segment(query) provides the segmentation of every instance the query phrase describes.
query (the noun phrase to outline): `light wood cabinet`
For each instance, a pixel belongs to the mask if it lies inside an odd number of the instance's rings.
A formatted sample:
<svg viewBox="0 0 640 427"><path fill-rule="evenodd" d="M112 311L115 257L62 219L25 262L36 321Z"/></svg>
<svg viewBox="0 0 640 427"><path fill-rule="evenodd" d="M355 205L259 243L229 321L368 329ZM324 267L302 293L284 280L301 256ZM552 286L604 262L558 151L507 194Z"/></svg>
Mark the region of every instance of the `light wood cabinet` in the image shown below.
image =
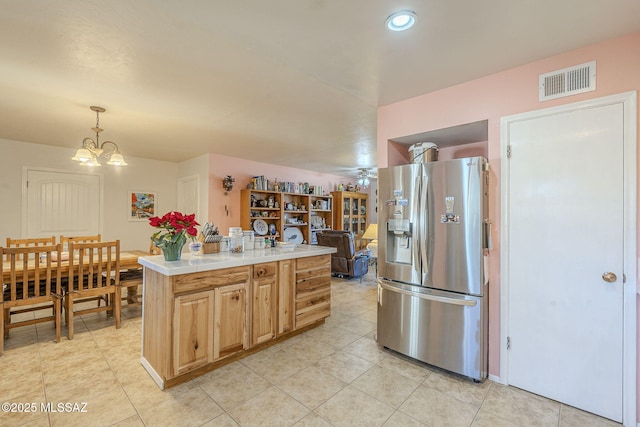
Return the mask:
<svg viewBox="0 0 640 427"><path fill-rule="evenodd" d="M292 331L295 327L294 320L295 322L295 294L294 281L295 277L294 266L294 260L290 260L279 261L278 272L278 327L277 333L280 335Z"/></svg>
<svg viewBox="0 0 640 427"><path fill-rule="evenodd" d="M334 224L335 230L353 231L356 250L364 249L368 243L362 236L366 230L369 223L369 218L367 210L368 206L368 194L364 193L343 191L331 192L335 205L333 210Z"/></svg>
<svg viewBox="0 0 640 427"><path fill-rule="evenodd" d="M325 229L333 229L333 208L332 197L328 195L324 196L259 190L243 189L241 193L241 227L245 230L254 230L254 221L260 219L266 222L270 230L274 227L282 241L293 240L300 241L300 237L294 236L299 229L302 242L316 245L315 232Z"/></svg>
<svg viewBox="0 0 640 427"><path fill-rule="evenodd" d="M187 295L180 295L175 298L173 328L174 332L173 339L174 361L173 372L179 375L206 364L214 360L212 331L213 327L214 305L214 291L205 291Z"/></svg>
<svg viewBox="0 0 640 427"><path fill-rule="evenodd" d="M295 299L295 327L299 328L317 321L330 315L331 274L330 255L320 255L306 258L300 258L296 260L295 283L295 290L296 294Z"/></svg>
<svg viewBox="0 0 640 427"><path fill-rule="evenodd" d="M282 221L282 193L278 192L257 190L243 189L241 192L241 219L240 224L243 230L254 230L254 220L261 219L265 221L268 227L274 227L281 237L283 232ZM268 230L266 234L271 234Z"/></svg>
<svg viewBox="0 0 640 427"><path fill-rule="evenodd" d="M215 311L214 342L214 357L216 360L230 355L248 348L247 293L248 279L246 282L219 287L215 289Z"/></svg>
<svg viewBox="0 0 640 427"><path fill-rule="evenodd" d="M161 388L173 386L246 354L254 347L266 346L292 335L302 328L312 327L330 314L330 254L274 261L221 269L167 276L145 266L142 364Z"/></svg>
<svg viewBox="0 0 640 427"><path fill-rule="evenodd" d="M317 244L317 240L316 233L333 229L333 196L326 196L310 195L310 212L309 216L310 230L310 244Z"/></svg>
<svg viewBox="0 0 640 427"><path fill-rule="evenodd" d="M252 325L252 346L275 338L276 334L277 292L277 282L278 262L256 264L253 268L253 284L252 288L253 292Z"/></svg>

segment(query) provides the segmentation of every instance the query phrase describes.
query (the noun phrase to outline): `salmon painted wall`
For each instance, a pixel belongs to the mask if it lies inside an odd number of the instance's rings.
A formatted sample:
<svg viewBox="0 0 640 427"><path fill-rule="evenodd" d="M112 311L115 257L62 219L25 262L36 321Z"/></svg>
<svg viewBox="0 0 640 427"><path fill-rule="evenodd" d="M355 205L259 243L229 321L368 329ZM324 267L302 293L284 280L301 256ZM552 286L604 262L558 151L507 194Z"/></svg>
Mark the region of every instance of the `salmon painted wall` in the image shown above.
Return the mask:
<svg viewBox="0 0 640 427"><path fill-rule="evenodd" d="M490 278L489 373L497 377L500 373L500 351L499 347L500 329L500 246L500 182L500 118L506 116L640 89L640 33L634 33L619 38L592 45L532 63L383 107L378 108L378 122L377 145L378 167L386 167L394 160L387 157L390 150L388 140L396 138L488 119L488 158L491 166L490 187L490 211L494 226L493 245L490 262ZM544 73L592 61L596 61L597 87L595 91L544 102L538 102L538 75ZM639 378L636 384L640 384L640 362L637 370ZM640 398L637 408L640 421ZM638 304L640 314L640 298Z"/></svg>
<svg viewBox="0 0 640 427"><path fill-rule="evenodd" d="M223 235L227 235L229 227L235 227L240 226L240 190L246 188L252 177L262 175L270 180L287 181L300 183L307 182L311 185L321 185L325 193L336 191L339 184L355 183L356 179L340 176L309 171L291 167L286 167L215 154L209 154L209 202L208 209L209 221L213 221ZM236 180L233 190L226 195L222 185L222 179L229 174Z"/></svg>

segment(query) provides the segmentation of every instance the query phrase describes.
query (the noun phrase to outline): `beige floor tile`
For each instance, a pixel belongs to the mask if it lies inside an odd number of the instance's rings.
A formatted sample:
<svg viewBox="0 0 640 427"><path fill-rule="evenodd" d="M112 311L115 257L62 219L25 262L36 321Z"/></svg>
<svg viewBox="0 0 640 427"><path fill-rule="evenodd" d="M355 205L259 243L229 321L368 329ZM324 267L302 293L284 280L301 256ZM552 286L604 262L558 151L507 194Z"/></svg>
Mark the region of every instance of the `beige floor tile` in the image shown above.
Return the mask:
<svg viewBox="0 0 640 427"><path fill-rule="evenodd" d="M557 426L559 422L559 418L560 404L558 403L515 388L493 383L484 401L481 409L481 413L489 413L519 425L536 426Z"/></svg>
<svg viewBox="0 0 640 427"><path fill-rule="evenodd" d="M394 412L393 408L381 402L353 387L347 386L325 403L314 411L335 426L380 426L384 424Z"/></svg>
<svg viewBox="0 0 640 427"><path fill-rule="evenodd" d="M360 357L374 363L378 363L384 355L384 351L382 346L378 345L376 341L372 339L367 337L363 337L351 344L343 348L345 351Z"/></svg>
<svg viewBox="0 0 640 427"><path fill-rule="evenodd" d="M42 372L39 370L29 369L27 364L20 368L13 370L7 370L2 366L0 378L0 402L15 402L17 397L40 391L44 394L44 388Z"/></svg>
<svg viewBox="0 0 640 427"><path fill-rule="evenodd" d="M242 404L229 411L229 415L242 426L285 426L294 424L308 414L310 410L300 403L275 387L271 387L255 396Z"/></svg>
<svg viewBox="0 0 640 427"><path fill-rule="evenodd" d="M204 424L199 427L236 427L240 426L226 413L224 413Z"/></svg>
<svg viewBox="0 0 640 427"><path fill-rule="evenodd" d="M423 381L429 377L433 372L432 368L426 364L397 353L384 349L381 353L379 358L378 365L393 371L399 375L421 381Z"/></svg>
<svg viewBox="0 0 640 427"><path fill-rule="evenodd" d="M397 409L417 388L421 383L421 381L398 375L396 372L379 366L374 366L351 383L352 386L374 397L378 400Z"/></svg>
<svg viewBox="0 0 640 427"><path fill-rule="evenodd" d="M137 415L132 416L114 424L110 427L145 427L145 426L139 415L135 414Z"/></svg>
<svg viewBox="0 0 640 427"><path fill-rule="evenodd" d="M294 427L332 427L332 425L314 412L310 412L310 413L295 424L294 423Z"/></svg>
<svg viewBox="0 0 640 427"><path fill-rule="evenodd" d="M417 420L428 425L442 427L468 427L472 422L480 406L459 401L443 393L425 386L421 385L416 390L401 406L399 410L404 413Z"/></svg>
<svg viewBox="0 0 640 427"><path fill-rule="evenodd" d="M103 363L93 363L88 366L96 368L91 370L83 367L66 371L66 378L61 372L44 375L47 399L54 402L92 402L100 396L113 391L121 387L115 376L104 360L102 360Z"/></svg>
<svg viewBox="0 0 640 427"><path fill-rule="evenodd" d="M300 359L294 355L284 350L279 350L266 353L257 353L248 358L242 359L241 363L248 367L263 378L272 384L276 384L300 371L313 363L313 361Z"/></svg>
<svg viewBox="0 0 640 427"><path fill-rule="evenodd" d="M361 314L358 317L366 321L370 322L374 324L377 324L377 309L375 308L372 309L369 307Z"/></svg>
<svg viewBox="0 0 640 427"><path fill-rule="evenodd" d="M103 425L108 426L122 421L137 414L136 411L122 388L114 388L114 390L103 395L91 397L86 400L71 401L67 400L62 401L56 400L50 400L52 408L55 408L55 412L50 412L50 421L52 427L71 427L75 426L82 427L90 425ZM59 404L63 404L63 408L58 407ZM72 405L67 407L67 403Z"/></svg>
<svg viewBox="0 0 640 427"><path fill-rule="evenodd" d="M435 371L424 382L425 386L439 391L463 402L470 403L479 407L484 400L491 386L492 382L487 380L482 383L475 383L471 380L465 378L461 378L452 374L445 373L441 371Z"/></svg>
<svg viewBox="0 0 640 427"><path fill-rule="evenodd" d="M142 411L147 411L152 407L157 405L165 401L173 400L178 396L184 394L188 394L192 389L200 387L194 382L189 382L181 384L164 391L159 389L150 376L138 382L124 385L124 389L132 403L139 413Z"/></svg>
<svg viewBox="0 0 640 427"><path fill-rule="evenodd" d="M308 408L313 409L326 401L347 385L345 383L315 367L311 366L286 379L278 384L278 388L285 392Z"/></svg>
<svg viewBox="0 0 640 427"><path fill-rule="evenodd" d="M209 394L223 409L227 411L268 389L272 385L260 376L244 366L225 375L200 383L201 388Z"/></svg>
<svg viewBox="0 0 640 427"><path fill-rule="evenodd" d="M337 349L334 347L325 343L317 341L311 337L305 336L297 342L284 348L284 351L301 360L317 361L334 353Z"/></svg>
<svg viewBox="0 0 640 427"><path fill-rule="evenodd" d="M364 373L374 365L373 363L347 352L339 350L327 357L318 361L315 365L323 371L346 383L350 383Z"/></svg>
<svg viewBox="0 0 640 427"><path fill-rule="evenodd" d="M419 421L397 410L383 425L385 427L418 427L427 426L427 424L422 423Z"/></svg>
<svg viewBox="0 0 640 427"><path fill-rule="evenodd" d="M148 426L199 426L219 416L224 412L220 406L216 404L210 396L199 387L192 387L194 388L181 390L181 392L170 394L170 399L164 399L160 402L152 406L138 411L143 422Z"/></svg>
<svg viewBox="0 0 640 427"><path fill-rule="evenodd" d="M578 409L567 405L561 405L559 427L610 427L621 426L618 423Z"/></svg>
<svg viewBox="0 0 640 427"><path fill-rule="evenodd" d="M48 425L49 421L48 414L41 411L41 403L46 403L44 392L42 388L14 397L9 400L3 400L2 403L9 403L14 405L8 407L8 411L5 413L5 406L0 413L0 426L20 426L29 423L35 423L32 425ZM29 407L25 409L24 405L18 406L19 402L23 404L27 403ZM47 424L42 424L44 419ZM0 361L1 364L1 356Z"/></svg>
<svg viewBox="0 0 640 427"><path fill-rule="evenodd" d="M320 327L312 329L306 333L307 336L317 341L339 349L344 347L352 343L361 338L361 335L344 330L339 329L325 324Z"/></svg>
<svg viewBox="0 0 640 427"><path fill-rule="evenodd" d="M475 417L471 427L523 427L519 425L507 420L498 417L492 414L485 412L481 410Z"/></svg>

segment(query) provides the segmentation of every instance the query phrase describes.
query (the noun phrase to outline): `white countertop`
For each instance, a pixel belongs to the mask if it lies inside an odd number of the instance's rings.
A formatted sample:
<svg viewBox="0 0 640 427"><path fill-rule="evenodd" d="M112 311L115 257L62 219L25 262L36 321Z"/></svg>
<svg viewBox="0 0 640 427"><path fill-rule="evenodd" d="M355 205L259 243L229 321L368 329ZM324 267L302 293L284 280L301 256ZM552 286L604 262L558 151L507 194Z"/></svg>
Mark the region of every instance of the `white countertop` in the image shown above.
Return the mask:
<svg viewBox="0 0 640 427"><path fill-rule="evenodd" d="M243 253L237 254L229 252L221 252L213 254L193 255L189 253L183 253L180 261L165 261L163 255L145 256L139 258L138 262L144 266L167 276L171 276L226 268L251 265L261 263L335 253L337 248L314 245L297 245L293 251L274 248L248 250Z"/></svg>

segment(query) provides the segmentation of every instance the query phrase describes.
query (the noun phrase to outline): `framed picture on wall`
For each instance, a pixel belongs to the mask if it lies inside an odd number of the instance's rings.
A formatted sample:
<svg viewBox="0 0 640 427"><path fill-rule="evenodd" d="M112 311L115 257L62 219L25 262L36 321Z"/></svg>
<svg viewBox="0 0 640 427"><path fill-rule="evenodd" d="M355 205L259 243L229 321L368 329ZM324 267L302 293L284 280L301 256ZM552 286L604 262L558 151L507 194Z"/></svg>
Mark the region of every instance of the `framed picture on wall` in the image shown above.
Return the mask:
<svg viewBox="0 0 640 427"><path fill-rule="evenodd" d="M157 200L157 195L155 192L129 191L129 221L148 221L149 218L157 216L155 207Z"/></svg>

